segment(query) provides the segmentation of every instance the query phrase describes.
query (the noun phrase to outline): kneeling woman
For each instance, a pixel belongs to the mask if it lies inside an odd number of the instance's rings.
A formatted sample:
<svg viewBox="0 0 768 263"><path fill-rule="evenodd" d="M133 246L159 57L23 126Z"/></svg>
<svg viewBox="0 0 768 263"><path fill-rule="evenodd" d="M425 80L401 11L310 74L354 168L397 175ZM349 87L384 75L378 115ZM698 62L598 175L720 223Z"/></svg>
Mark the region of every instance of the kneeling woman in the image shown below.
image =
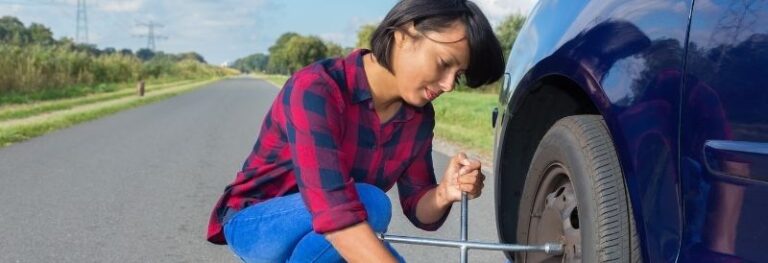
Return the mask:
<svg viewBox="0 0 768 263"><path fill-rule="evenodd" d="M472 1L456 0L402 0L395 5L375 31L371 41L372 50L356 50L344 58L323 60L312 64L295 73L278 95L264 121L257 142L234 181L229 185L213 210L208 231L208 240L217 244L227 244L238 257L247 262L387 262L404 261L390 245L377 239L375 232L386 232L391 216L391 203L385 192L397 184L401 206L408 219L419 228L433 232L442 225L453 202L460 201L462 192L467 192L472 200L480 195L484 178L478 161L468 159L462 153L454 157L437 185L431 156L434 121L434 112L431 102L443 93L452 91L457 81L462 78L472 88L498 80L503 72L503 57L500 46L486 18Z"/></svg>

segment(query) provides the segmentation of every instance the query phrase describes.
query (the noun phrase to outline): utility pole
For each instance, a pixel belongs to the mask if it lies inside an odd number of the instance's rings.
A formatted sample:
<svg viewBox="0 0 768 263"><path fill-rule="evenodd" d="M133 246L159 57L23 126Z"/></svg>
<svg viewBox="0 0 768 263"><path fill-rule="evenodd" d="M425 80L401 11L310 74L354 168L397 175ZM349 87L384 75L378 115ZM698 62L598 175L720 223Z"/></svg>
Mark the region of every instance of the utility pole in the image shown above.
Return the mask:
<svg viewBox="0 0 768 263"><path fill-rule="evenodd" d="M76 37L75 41L81 43L88 43L88 26L87 11L87 7L86 0L77 0L77 7L76 30Z"/></svg>
<svg viewBox="0 0 768 263"><path fill-rule="evenodd" d="M152 21L148 22L150 23L139 23L136 25L143 27L147 27L149 33L145 34L137 35L137 37L146 37L147 39L147 48L153 51L157 50L156 49L156 40L163 40L167 39L167 36L160 35L156 34L155 29L164 27L164 25L156 23Z"/></svg>

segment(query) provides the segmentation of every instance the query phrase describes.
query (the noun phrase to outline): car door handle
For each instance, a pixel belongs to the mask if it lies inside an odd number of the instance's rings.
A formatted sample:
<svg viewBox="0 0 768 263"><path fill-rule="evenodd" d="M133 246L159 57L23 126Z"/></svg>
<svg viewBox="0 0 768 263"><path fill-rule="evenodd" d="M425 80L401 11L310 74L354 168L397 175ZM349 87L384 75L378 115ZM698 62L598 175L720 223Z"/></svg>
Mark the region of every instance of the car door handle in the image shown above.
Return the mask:
<svg viewBox="0 0 768 263"><path fill-rule="evenodd" d="M704 149L704 154L706 169L712 174L720 179L734 183L740 184L755 185L755 184L768 186L768 143L764 143L737 141L715 140L710 140L705 142Z"/></svg>

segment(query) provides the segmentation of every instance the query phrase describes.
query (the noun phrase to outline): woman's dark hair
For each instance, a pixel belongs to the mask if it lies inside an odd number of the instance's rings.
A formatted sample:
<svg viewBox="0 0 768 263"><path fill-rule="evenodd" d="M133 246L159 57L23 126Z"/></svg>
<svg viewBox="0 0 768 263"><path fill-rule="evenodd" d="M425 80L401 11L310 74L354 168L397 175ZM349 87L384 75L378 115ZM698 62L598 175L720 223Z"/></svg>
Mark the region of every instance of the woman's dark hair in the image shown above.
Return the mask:
<svg viewBox="0 0 768 263"><path fill-rule="evenodd" d="M494 82L502 76L504 68L503 54L499 42L494 33L492 28L487 19L474 2L465 0L401 0L390 11L374 32L371 39L372 52L380 64L392 72L391 60L392 48L394 44L394 32L401 26L412 21L415 29L422 33L444 29L450 27L452 22L459 19L466 25L466 37L469 43L470 57L469 66L464 74L467 85L474 88Z"/></svg>

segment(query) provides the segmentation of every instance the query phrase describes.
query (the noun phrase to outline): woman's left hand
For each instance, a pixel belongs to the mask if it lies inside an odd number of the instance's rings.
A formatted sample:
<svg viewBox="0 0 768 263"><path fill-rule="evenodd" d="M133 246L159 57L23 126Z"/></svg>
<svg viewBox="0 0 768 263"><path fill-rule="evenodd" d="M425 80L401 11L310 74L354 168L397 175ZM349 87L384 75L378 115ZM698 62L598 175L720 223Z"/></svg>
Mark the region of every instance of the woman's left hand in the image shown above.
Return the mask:
<svg viewBox="0 0 768 263"><path fill-rule="evenodd" d="M438 189L438 193L446 202L451 203L461 200L462 192L467 192L469 200L474 199L480 196L484 185L485 176L482 174L480 161L472 160L466 157L465 153L459 153L450 160L449 166L446 170Z"/></svg>

